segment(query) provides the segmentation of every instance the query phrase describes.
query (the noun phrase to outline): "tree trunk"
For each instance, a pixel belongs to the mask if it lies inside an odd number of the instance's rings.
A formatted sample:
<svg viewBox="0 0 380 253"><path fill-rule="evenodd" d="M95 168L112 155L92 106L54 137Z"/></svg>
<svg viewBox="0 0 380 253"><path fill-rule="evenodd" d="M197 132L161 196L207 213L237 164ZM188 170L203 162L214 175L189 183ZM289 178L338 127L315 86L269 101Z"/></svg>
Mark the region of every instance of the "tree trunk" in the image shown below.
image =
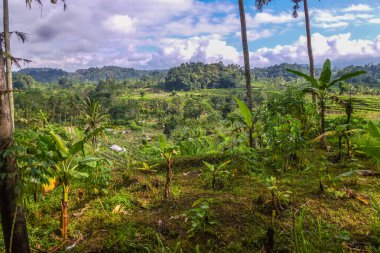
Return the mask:
<svg viewBox="0 0 380 253"><path fill-rule="evenodd" d="M9 13L8 0L3 0L3 14L4 36L5 52L6 56L6 82L8 90L12 91L13 89L12 74L12 67L11 54L10 43L9 22ZM13 92L10 92L9 94L10 114L11 112L13 130L14 132L14 97Z"/></svg>
<svg viewBox="0 0 380 253"><path fill-rule="evenodd" d="M350 140L348 136L348 135L347 133L346 139L347 151L348 159L351 160L352 158L351 144Z"/></svg>
<svg viewBox="0 0 380 253"><path fill-rule="evenodd" d="M0 208L2 224L3 234L6 248L6 252L26 253L30 252L25 218L22 206L17 205L20 194L17 189L19 180L18 170L16 160L14 155L10 153L5 156L3 154L5 151L13 146L13 135L12 118L10 108L10 103L9 99L10 93L5 83L5 79L3 61L0 61L0 173L4 174L7 176L0 181Z"/></svg>
<svg viewBox="0 0 380 253"><path fill-rule="evenodd" d="M338 156L338 160L340 161L342 157L342 136L339 136L338 139L338 147L339 151Z"/></svg>
<svg viewBox="0 0 380 253"><path fill-rule="evenodd" d="M243 51L244 59L245 77L246 81L246 91L247 97L248 107L252 115L253 113L252 88L251 83L251 76L249 52L247 36L246 22L245 13L244 0L238 0L239 4L239 8L241 27L241 34ZM252 135L254 129L250 127L249 132L249 141L250 147L254 147L254 143Z"/></svg>
<svg viewBox="0 0 380 253"><path fill-rule="evenodd" d="M171 196L171 191L170 187L172 179L172 162L169 158L167 161L167 173L165 189L164 199L166 200L170 198Z"/></svg>
<svg viewBox="0 0 380 253"><path fill-rule="evenodd" d="M308 0L304 0L304 5L305 23L306 31L307 43L307 47L309 60L310 76L314 78L315 76L315 69L313 53L312 48L311 33L310 22L308 6ZM314 103L316 103L316 97L313 93L312 98Z"/></svg>
<svg viewBox="0 0 380 253"><path fill-rule="evenodd" d="M325 134L326 123L325 120L325 98L323 94L320 99L320 105L321 123L321 127L320 132L321 130L321 135L323 135ZM326 142L326 138L324 135L321 139L323 148L326 149L327 147Z"/></svg>
<svg viewBox="0 0 380 253"><path fill-rule="evenodd" d="M69 186L65 185L63 185L63 196L61 202L61 212L60 227L61 235L63 239L67 239L68 234L69 214Z"/></svg>

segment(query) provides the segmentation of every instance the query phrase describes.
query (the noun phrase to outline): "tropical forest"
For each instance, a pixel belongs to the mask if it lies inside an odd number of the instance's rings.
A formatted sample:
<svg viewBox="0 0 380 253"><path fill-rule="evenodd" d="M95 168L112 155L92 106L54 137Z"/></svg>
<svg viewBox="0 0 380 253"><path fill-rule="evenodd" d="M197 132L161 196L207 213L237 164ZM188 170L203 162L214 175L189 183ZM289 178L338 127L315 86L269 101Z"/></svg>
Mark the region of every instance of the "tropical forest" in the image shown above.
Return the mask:
<svg viewBox="0 0 380 253"><path fill-rule="evenodd" d="M11 253L97 252L102 253L142 252L151 253L276 253L344 253L349 252L380 253L380 4L375 0L109 0L1 0L0 36L0 252Z"/></svg>

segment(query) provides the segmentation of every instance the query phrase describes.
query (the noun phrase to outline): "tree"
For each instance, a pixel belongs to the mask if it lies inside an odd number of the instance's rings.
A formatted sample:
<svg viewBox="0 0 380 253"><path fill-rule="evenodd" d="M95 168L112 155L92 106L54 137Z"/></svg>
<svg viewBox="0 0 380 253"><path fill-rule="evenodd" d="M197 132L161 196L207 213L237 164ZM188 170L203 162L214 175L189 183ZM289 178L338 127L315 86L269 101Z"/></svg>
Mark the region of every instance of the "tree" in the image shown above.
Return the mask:
<svg viewBox="0 0 380 253"><path fill-rule="evenodd" d="M244 0L238 0L239 4L240 21L241 25L241 35L243 51L244 61L245 74L246 86L247 100L248 104L248 108L252 115L253 111L252 90L251 82L250 63L249 50L248 46L247 33L246 22L245 13ZM253 135L253 127L249 129L249 139L250 147L253 147L254 143L252 133Z"/></svg>
<svg viewBox="0 0 380 253"><path fill-rule="evenodd" d="M298 76L303 78L310 83L311 86L304 90L313 94L319 99L320 115L320 134L323 135L325 134L325 126L326 128L325 118L326 102L327 96L330 91L331 87L338 83L359 75L365 74L365 71L359 71L347 73L336 79L332 80L330 79L332 78L331 63L329 59L327 59L323 66L322 72L318 80L313 77L298 71L290 69L286 70ZM323 145L325 142L325 138L322 138Z"/></svg>
<svg viewBox="0 0 380 253"><path fill-rule="evenodd" d="M177 154L178 152L178 146L172 145L166 140L164 136L160 135L159 137L158 135L159 146L158 150L163 158L164 158L167 164L166 179L164 197L165 200L168 200L171 196L171 190L172 172L172 168L173 156Z"/></svg>
<svg viewBox="0 0 380 253"><path fill-rule="evenodd" d="M3 234L6 248L6 252L12 252L29 253L30 251L25 218L22 205L18 203L20 194L18 186L19 182L19 175L15 155L10 151L13 146L13 130L12 117L10 105L10 91L5 82L5 76L3 62L1 59L0 64L0 147L0 208Z"/></svg>
<svg viewBox="0 0 380 253"><path fill-rule="evenodd" d="M13 94L12 71L12 65L11 56L10 43L9 22L9 13L8 0L3 0L3 18L4 36L5 52L6 60L5 64L6 70L6 81L8 90L11 91L9 94L10 112L11 110L12 123L13 129L14 131L14 98Z"/></svg>
<svg viewBox="0 0 380 253"><path fill-rule="evenodd" d="M101 108L99 102L95 100L91 100L91 99L87 97L85 101L86 107L85 117L86 123L86 127L85 132L88 133L100 127L101 123L108 119L108 115L106 114L102 114L101 112ZM92 143L95 147L97 143L97 135L92 136Z"/></svg>
<svg viewBox="0 0 380 253"><path fill-rule="evenodd" d="M22 205L18 203L20 195L19 186L19 178L18 169L15 156L11 150L13 146L14 138L13 113L14 106L11 82L11 78L6 81L4 70L4 64L1 59L0 64L0 152L0 209L4 239L6 248L6 252L29 253L30 251L26 223ZM8 0L3 0L4 16L3 14L4 32L4 39L5 47L7 72L11 75L11 61L9 33L9 19ZM26 3L30 5L33 0L26 0ZM40 4L42 0L37 0ZM51 0L53 4L56 0Z"/></svg>
<svg viewBox="0 0 380 253"><path fill-rule="evenodd" d="M55 178L57 185L62 186L61 212L60 227L61 235L63 239L67 239L68 233L69 213L69 190L73 181L82 178L90 176L86 173L81 171L84 167L96 168L99 162L104 160L103 158L91 157L86 157L84 150L85 143L104 130L103 128L98 128L85 136L83 139L70 146L65 144L65 143L59 135L55 133L53 129L50 130L47 136L43 138L45 144L38 148L40 151L47 148L46 151L50 153L50 157L48 157L46 162L50 165L51 173Z"/></svg>
<svg viewBox="0 0 380 253"><path fill-rule="evenodd" d="M313 53L312 47L311 34L310 21L308 5L308 0L291 0L292 3L294 3L292 16L295 18L299 17L298 16L298 12L297 12L300 7L300 2L304 2L304 7L305 23L307 42L307 46L309 61L309 70L310 76L314 78L315 76L315 69ZM264 5L268 5L272 0L256 0L256 5L257 9L262 10L262 9ZM315 103L316 102L316 98L313 94L313 102Z"/></svg>

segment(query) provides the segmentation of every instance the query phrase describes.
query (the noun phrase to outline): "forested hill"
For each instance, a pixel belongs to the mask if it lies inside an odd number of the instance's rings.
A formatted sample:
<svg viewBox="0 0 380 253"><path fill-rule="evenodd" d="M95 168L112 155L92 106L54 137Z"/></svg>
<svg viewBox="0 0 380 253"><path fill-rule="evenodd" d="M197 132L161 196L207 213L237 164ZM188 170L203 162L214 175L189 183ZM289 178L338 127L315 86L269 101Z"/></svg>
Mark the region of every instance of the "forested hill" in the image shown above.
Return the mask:
<svg viewBox="0 0 380 253"><path fill-rule="evenodd" d="M106 67L98 68L80 69L71 74L70 73L70 78L74 80L83 82L84 81L97 81L111 79L121 80L135 78L142 78L148 76L159 76L167 74L165 70L137 70L133 68L127 68L111 66L104 66Z"/></svg>
<svg viewBox="0 0 380 253"><path fill-rule="evenodd" d="M131 79L158 80L165 80L165 88L169 90L184 90L208 88L224 88L235 87L243 84L243 74L241 68L236 65L225 65L221 63L206 64L200 63L184 63L177 67L174 67L168 70L137 70L132 68L128 68L109 66L98 68L81 69L71 73L59 69L43 68L25 68L16 73L30 76L36 81L45 83L62 81L79 82L85 82L87 81L96 82L109 79L120 80ZM252 69L253 79L257 81L263 80L274 81L272 80L285 81L290 81L294 79L294 75L285 70L289 68L308 73L308 66L297 64L281 64L263 68L256 68ZM380 65L369 64L362 66L349 66L339 69L337 68L333 69L333 75L338 76L351 71L364 70L368 73L352 79L349 81L354 84L360 84L372 87L376 87L380 88ZM320 69L316 68L317 75L319 75Z"/></svg>
<svg viewBox="0 0 380 253"><path fill-rule="evenodd" d="M15 73L31 76L35 80L39 82L47 83L52 82L59 82L59 80L66 79L76 82L81 82L92 81L96 82L109 79L122 80L127 79L148 77L155 76L160 76L164 77L167 71L163 70L138 70L131 68L127 68L111 66L104 66L106 67L99 68L79 69L72 73L64 71L60 69L44 68L28 68L22 69Z"/></svg>
<svg viewBox="0 0 380 253"><path fill-rule="evenodd" d="M20 74L31 76L35 81L46 83L51 82L56 82L60 79L69 75L69 72L64 71L60 69L44 68L24 68L15 73Z"/></svg>

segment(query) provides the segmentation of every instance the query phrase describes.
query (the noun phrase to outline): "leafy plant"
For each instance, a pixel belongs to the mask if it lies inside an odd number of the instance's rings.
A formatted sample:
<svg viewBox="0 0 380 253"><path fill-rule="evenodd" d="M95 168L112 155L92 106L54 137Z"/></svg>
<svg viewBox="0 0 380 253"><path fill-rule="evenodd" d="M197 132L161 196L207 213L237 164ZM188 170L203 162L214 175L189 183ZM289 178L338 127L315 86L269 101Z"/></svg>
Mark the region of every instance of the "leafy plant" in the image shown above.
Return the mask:
<svg viewBox="0 0 380 253"><path fill-rule="evenodd" d="M342 148L343 150L342 139L344 138L346 139L346 143L347 157L350 158L352 157L351 152L351 147L350 138L353 134L358 133L364 131L361 129L351 129L349 128L349 124L341 124L337 123L333 128L335 129L327 131L323 134L316 137L313 141L314 142L319 141L323 138L332 136L333 137L337 137L338 139L338 160L342 160Z"/></svg>
<svg viewBox="0 0 380 253"><path fill-rule="evenodd" d="M239 111L243 119L242 123L243 122L247 129L249 134L249 142L251 147L253 146L253 142L254 142L253 138L254 138L253 134L254 130L254 119L252 113L249 109L247 105L242 101L236 97L234 97L235 100L238 105Z"/></svg>
<svg viewBox="0 0 380 253"><path fill-rule="evenodd" d="M172 166L173 158L177 153L178 155L178 146L174 145L173 145L167 141L165 137L159 134L158 139L159 143L159 147L158 149L161 155L165 160L167 165L166 168L166 182L165 186L164 199L166 200L171 197L171 191L172 171Z"/></svg>
<svg viewBox="0 0 380 253"><path fill-rule="evenodd" d="M302 126L300 121L291 115L281 115L277 114L268 120L264 137L268 149L273 157L270 161L276 165L277 170L279 166L284 169L288 169L292 163L289 162L298 160L297 151L300 151L305 146L305 141L302 135Z"/></svg>
<svg viewBox="0 0 380 253"><path fill-rule="evenodd" d="M141 171L142 172L155 173L158 171L154 169L154 168L158 166L158 164L152 165L147 164L149 163L143 162L143 164L141 168L139 168L137 169Z"/></svg>
<svg viewBox="0 0 380 253"><path fill-rule="evenodd" d="M380 130L378 127L377 128L373 122L369 122L368 126L368 130L370 135L370 139L369 139L365 148L365 152L370 156L376 159L379 165L380 163Z"/></svg>
<svg viewBox="0 0 380 253"><path fill-rule="evenodd" d="M231 173L229 170L225 169L226 166L232 162L230 161L231 160L220 163L219 165L215 165L208 163L204 161L202 162L206 165L206 169L203 173L207 185L209 185L214 190L222 188L226 185L227 177L231 175Z"/></svg>
<svg viewBox="0 0 380 253"><path fill-rule="evenodd" d="M87 135L81 140L71 145L67 145L59 135L51 128L49 132L42 137L44 144L39 147L41 148L45 148L50 155L46 158L50 168L51 174L57 179L58 185L62 186L63 192L62 191L61 208L60 230L63 238L66 239L68 234L68 228L69 216L68 212L69 206L69 190L73 181L79 179L89 177L89 173L83 172L84 168L96 168L99 162L104 160L103 158L93 157L86 157L85 154L84 144L90 140L95 135L104 130L102 128L94 130L94 131Z"/></svg>
<svg viewBox="0 0 380 253"><path fill-rule="evenodd" d="M287 69L287 71L292 73L298 76L303 78L310 83L311 86L305 89L305 92L311 93L317 97L319 101L320 113L320 132L322 136L325 133L326 123L325 117L326 111L326 99L332 87L336 84L349 79L367 73L364 71L358 71L352 72L345 74L338 78L333 80L332 79L331 61L328 58L325 62L319 79L316 79L313 77L296 70ZM323 144L325 145L325 140L323 137L322 140Z"/></svg>
<svg viewBox="0 0 380 253"><path fill-rule="evenodd" d="M271 201L273 205L278 213L285 208L281 205L285 203L285 204L289 203L292 192L290 191L284 191L280 190L278 181L276 177L273 176L265 178L263 182L269 192L270 192L271 196Z"/></svg>
<svg viewBox="0 0 380 253"><path fill-rule="evenodd" d="M191 208L188 212L188 216L190 219L191 223L191 227L187 232L188 236L191 237L198 233L205 234L203 233L211 232L211 228L217 224L217 222L211 219L210 205L213 201L213 199L211 198L201 198L197 200L192 204L192 210Z"/></svg>

